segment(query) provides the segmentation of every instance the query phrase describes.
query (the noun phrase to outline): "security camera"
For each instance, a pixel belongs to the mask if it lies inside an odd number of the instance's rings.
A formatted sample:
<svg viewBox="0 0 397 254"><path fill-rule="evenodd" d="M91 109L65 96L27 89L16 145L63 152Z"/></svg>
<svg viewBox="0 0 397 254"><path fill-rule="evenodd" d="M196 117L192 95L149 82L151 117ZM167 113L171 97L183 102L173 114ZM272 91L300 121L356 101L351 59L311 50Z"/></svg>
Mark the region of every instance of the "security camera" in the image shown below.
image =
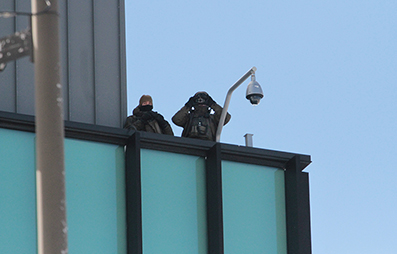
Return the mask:
<svg viewBox="0 0 397 254"><path fill-rule="evenodd" d="M246 91L246 97L250 102L253 105L257 105L261 102L260 101L264 96L263 92L259 83L254 80L256 79L253 79L249 84Z"/></svg>

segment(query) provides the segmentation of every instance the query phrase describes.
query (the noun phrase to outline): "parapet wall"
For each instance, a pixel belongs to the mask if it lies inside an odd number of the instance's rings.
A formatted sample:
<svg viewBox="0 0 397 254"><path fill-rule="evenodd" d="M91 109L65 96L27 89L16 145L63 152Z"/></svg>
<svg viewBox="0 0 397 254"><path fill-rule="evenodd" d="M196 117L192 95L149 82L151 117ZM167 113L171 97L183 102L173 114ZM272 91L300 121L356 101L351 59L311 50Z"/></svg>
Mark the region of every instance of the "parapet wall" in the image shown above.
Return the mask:
<svg viewBox="0 0 397 254"><path fill-rule="evenodd" d="M150 133L65 121L65 156L66 190L69 251L77 253L235 253L257 253L304 254L311 253L309 190L308 173L301 171L312 162L309 155L298 154ZM0 141L3 145L0 149L0 202L7 205L0 209L0 235L0 253L9 253L16 250L20 254L36 248L35 146L34 117L0 111Z"/></svg>

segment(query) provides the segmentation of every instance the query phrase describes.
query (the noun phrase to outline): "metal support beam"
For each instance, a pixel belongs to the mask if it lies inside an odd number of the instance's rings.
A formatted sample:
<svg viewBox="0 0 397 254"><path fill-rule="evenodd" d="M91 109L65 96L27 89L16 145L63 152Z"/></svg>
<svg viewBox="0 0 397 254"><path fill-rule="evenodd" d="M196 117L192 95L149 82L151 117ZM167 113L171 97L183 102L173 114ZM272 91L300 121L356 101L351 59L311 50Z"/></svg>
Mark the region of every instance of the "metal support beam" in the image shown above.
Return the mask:
<svg viewBox="0 0 397 254"><path fill-rule="evenodd" d="M288 254L311 254L311 241L310 218L309 191L309 187L308 174L304 172L301 172L301 162L300 155L296 155L286 164L285 179L286 211L287 231L287 246Z"/></svg>
<svg viewBox="0 0 397 254"><path fill-rule="evenodd" d="M142 194L141 185L141 174L140 133L136 132L128 138L126 149L126 192L127 224L127 254L143 254L142 229L142 203L141 192Z"/></svg>
<svg viewBox="0 0 397 254"><path fill-rule="evenodd" d="M221 155L221 143L216 143L213 147L209 149L206 162L206 186L207 195L206 193L207 201L207 219L208 253L215 254L224 254L223 217L222 192Z"/></svg>

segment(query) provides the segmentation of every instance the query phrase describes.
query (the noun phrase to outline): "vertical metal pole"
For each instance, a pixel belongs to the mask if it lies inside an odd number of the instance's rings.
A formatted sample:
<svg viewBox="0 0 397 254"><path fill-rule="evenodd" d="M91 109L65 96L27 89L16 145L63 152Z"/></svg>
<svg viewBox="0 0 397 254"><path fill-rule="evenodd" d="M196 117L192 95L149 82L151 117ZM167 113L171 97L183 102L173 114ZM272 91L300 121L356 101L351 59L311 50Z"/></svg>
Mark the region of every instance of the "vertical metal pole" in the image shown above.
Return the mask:
<svg viewBox="0 0 397 254"><path fill-rule="evenodd" d="M34 46L35 80L35 104L36 126L36 152L37 210L38 234L38 253L41 254L67 253L67 234L66 211L65 188L64 149L64 131L63 114L62 87L60 83L59 25L58 8L57 0L32 0L32 12L37 13L51 6L48 11L32 17L32 27Z"/></svg>

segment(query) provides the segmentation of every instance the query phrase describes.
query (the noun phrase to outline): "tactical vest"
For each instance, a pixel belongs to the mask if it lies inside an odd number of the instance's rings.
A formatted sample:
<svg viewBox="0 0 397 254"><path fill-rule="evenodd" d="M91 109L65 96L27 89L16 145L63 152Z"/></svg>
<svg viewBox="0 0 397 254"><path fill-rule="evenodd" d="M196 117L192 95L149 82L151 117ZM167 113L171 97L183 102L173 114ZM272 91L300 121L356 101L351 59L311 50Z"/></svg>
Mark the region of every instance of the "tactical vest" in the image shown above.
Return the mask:
<svg viewBox="0 0 397 254"><path fill-rule="evenodd" d="M213 140L213 136L210 123L212 119L210 117L210 113L208 112L203 114L199 114L195 111L191 111L190 116L189 122L183 132L183 136L185 137L196 138L207 140Z"/></svg>

